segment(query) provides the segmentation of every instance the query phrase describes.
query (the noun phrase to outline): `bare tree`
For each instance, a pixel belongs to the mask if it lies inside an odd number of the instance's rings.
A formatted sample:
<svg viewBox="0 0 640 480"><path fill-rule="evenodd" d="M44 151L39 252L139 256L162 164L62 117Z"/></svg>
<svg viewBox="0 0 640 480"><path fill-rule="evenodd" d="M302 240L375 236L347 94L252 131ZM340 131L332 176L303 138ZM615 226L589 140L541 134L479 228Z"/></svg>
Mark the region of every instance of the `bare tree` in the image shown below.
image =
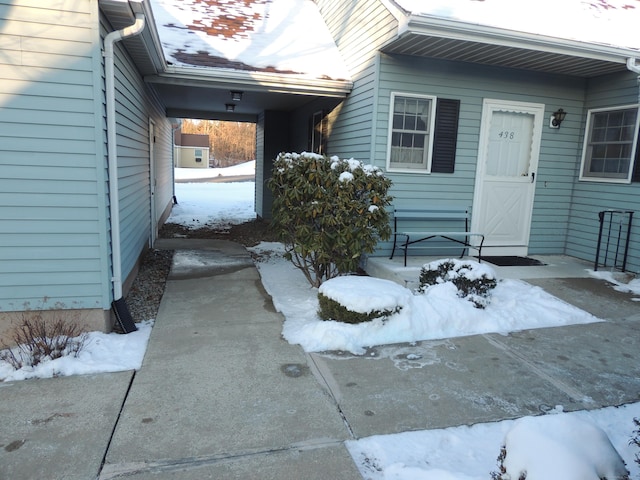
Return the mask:
<svg viewBox="0 0 640 480"><path fill-rule="evenodd" d="M195 120L185 119L182 124L182 131L186 133L205 134L209 135L210 146L215 162L215 166L229 166L255 159L256 143L256 125L252 123L240 122L228 122L212 120Z"/></svg>

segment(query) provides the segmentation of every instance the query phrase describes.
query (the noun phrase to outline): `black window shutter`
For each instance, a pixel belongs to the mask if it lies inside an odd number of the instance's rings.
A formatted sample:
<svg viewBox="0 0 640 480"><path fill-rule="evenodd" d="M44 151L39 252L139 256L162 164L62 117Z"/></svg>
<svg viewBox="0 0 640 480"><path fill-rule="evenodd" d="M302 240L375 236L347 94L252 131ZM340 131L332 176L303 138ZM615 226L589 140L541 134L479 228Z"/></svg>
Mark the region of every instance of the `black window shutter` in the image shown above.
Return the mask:
<svg viewBox="0 0 640 480"><path fill-rule="evenodd" d="M460 104L460 100L450 99L438 99L436 106L436 115L431 172L436 173L454 173Z"/></svg>

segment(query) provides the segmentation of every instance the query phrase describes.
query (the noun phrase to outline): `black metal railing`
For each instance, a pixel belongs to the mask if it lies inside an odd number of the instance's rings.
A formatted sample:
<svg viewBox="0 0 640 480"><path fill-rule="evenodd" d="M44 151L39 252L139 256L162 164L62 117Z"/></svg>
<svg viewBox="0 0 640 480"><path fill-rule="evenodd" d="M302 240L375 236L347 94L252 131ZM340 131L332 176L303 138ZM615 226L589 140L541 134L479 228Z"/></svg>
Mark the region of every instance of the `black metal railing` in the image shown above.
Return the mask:
<svg viewBox="0 0 640 480"><path fill-rule="evenodd" d="M600 223L594 269L597 271L599 266L622 270L622 272L626 271L626 267L633 215L634 211L612 210L605 210L598 213Z"/></svg>

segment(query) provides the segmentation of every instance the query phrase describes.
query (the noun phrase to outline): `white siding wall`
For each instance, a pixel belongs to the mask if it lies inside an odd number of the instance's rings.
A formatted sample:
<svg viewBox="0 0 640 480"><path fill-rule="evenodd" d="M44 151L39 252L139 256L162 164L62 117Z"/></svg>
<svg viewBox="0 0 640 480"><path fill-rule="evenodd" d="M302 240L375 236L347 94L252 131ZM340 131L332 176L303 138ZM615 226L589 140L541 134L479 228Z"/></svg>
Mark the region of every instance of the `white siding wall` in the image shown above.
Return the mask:
<svg viewBox="0 0 640 480"><path fill-rule="evenodd" d="M37 0L2 0L0 7L0 312L40 307L46 297L48 307L59 305L68 308L101 308L109 276L103 253L107 248L105 206L104 171L96 166L102 165L101 134L97 127L103 122L95 98L100 89L93 72L99 70L100 54L98 48L97 3L84 0L52 0L45 2Z"/></svg>
<svg viewBox="0 0 640 480"><path fill-rule="evenodd" d="M579 162L575 174L576 181L570 218L567 251L569 255L591 261L595 260L599 224L598 212L606 209L635 211L635 225L632 231L627 269L636 273L640 273L640 183L622 184L577 181L579 170ZM590 80L586 107L581 118L581 134L586 125L587 109L612 107L638 103L638 86L636 75L629 72L624 74L604 76ZM580 155L583 144L580 144Z"/></svg>

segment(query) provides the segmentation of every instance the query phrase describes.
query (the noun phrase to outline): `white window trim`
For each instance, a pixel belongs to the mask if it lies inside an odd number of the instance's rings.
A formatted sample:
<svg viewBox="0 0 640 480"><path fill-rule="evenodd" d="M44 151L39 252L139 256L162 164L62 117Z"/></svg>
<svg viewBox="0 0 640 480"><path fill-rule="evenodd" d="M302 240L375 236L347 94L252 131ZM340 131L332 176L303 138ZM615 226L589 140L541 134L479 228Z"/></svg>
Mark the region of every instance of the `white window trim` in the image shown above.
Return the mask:
<svg viewBox="0 0 640 480"><path fill-rule="evenodd" d="M388 116L388 134L386 160L386 171L394 173L431 174L434 135L436 116L437 96L416 94L414 93L391 92ZM426 167L413 169L407 168L399 168L391 166L391 156L393 125L393 110L396 97L405 97L431 100L430 117L428 135L427 156Z"/></svg>
<svg viewBox="0 0 640 480"><path fill-rule="evenodd" d="M638 131L640 127L640 104L631 104L629 105L592 109L589 109L587 113L587 119L584 136L579 176L580 181L590 182L628 184L631 183L634 167L635 152L638 147ZM584 175L585 164L591 131L592 114L602 112L633 109L634 108L638 109L631 154L631 160L627 178L611 178L591 176Z"/></svg>

